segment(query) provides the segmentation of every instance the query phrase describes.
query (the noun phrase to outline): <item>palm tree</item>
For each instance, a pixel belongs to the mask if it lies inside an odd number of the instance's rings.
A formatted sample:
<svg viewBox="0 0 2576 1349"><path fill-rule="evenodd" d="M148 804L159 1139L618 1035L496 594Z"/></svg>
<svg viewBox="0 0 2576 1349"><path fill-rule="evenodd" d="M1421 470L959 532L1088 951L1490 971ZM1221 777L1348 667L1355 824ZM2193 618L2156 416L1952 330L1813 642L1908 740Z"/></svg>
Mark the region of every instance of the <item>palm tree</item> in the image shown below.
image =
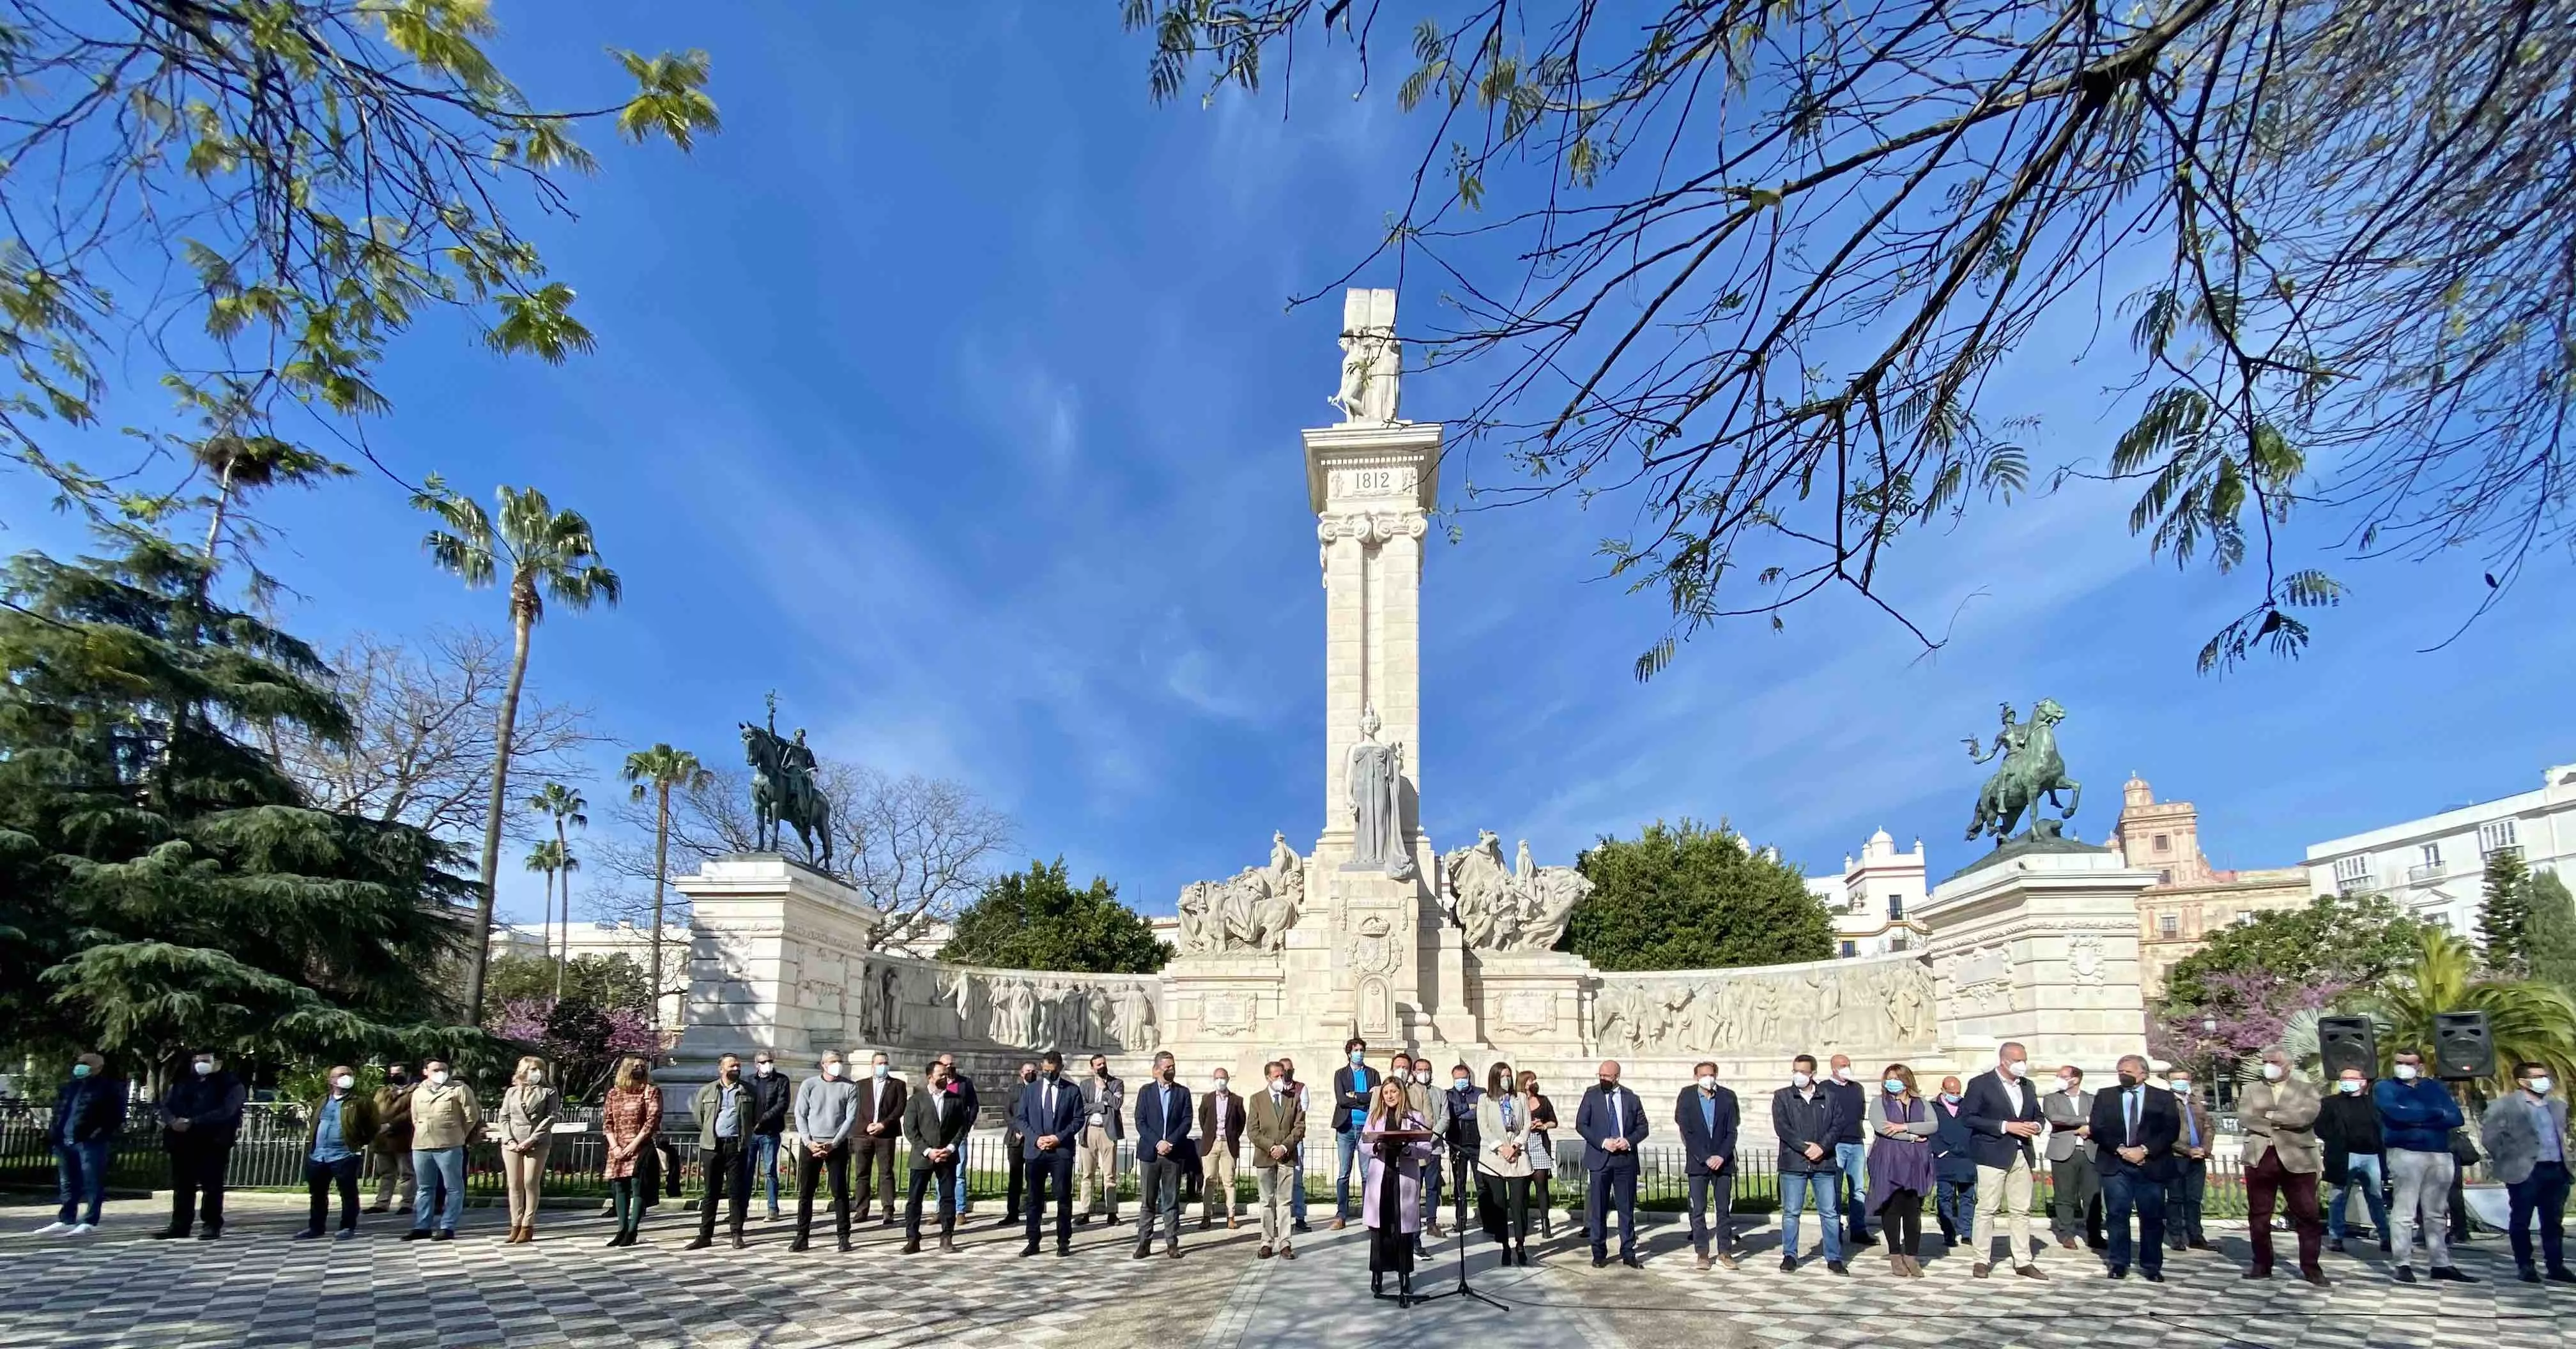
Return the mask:
<svg viewBox="0 0 2576 1349"><path fill-rule="evenodd" d="M560 840L541 840L532 847L524 862L525 870L544 873L547 887L546 906L546 924L548 931L548 947L553 951L554 882L563 869L564 845ZM563 965L561 953L555 952L558 969L556 996L560 1001Z"/></svg>
<svg viewBox="0 0 2576 1349"><path fill-rule="evenodd" d="M557 953L556 998L561 998L569 944L569 895L570 873L578 868L578 861L569 853L566 826L587 828L586 802L578 790L550 780L541 791L527 798L524 804L530 811L551 817L555 831L555 861L564 878L561 891L563 946Z"/></svg>
<svg viewBox="0 0 2576 1349"><path fill-rule="evenodd" d="M2547 1064L2562 1081L2576 1075L2576 1006L2565 992L2539 981L2504 977L2478 978L2476 955L2468 943L2440 927L2426 926L2417 932L2417 949L2410 963L2399 966L2349 1001L2357 1009L2370 1011L2380 1022L2382 1063L2402 1047L2431 1056L2435 1046L2435 1015L2442 1012L2475 1011L2485 1013L2498 1071L2495 1077L2480 1084L2491 1098L2513 1090L2513 1063L2531 1061Z"/></svg>
<svg viewBox="0 0 2576 1349"><path fill-rule="evenodd" d="M658 742L651 749L630 753L625 762L622 775L631 785L631 799L642 802L650 792L656 803L656 852L650 952L650 984L656 1025L663 989L661 954L671 789L676 785L686 789L702 788L712 782L713 774L703 768L693 753Z"/></svg>
<svg viewBox="0 0 2576 1349"><path fill-rule="evenodd" d="M599 562L591 526L578 512L555 510L538 489L497 488L500 509L497 522L473 500L451 490L433 473L411 504L436 516L445 527L427 533L422 544L436 566L460 577L470 589L491 586L506 566L515 651L497 720L495 755L481 858L477 924L464 999L474 1019L480 1019L516 712L525 676L533 627L543 616L548 597L574 610L586 610L595 602L613 606L622 598L619 577Z"/></svg>

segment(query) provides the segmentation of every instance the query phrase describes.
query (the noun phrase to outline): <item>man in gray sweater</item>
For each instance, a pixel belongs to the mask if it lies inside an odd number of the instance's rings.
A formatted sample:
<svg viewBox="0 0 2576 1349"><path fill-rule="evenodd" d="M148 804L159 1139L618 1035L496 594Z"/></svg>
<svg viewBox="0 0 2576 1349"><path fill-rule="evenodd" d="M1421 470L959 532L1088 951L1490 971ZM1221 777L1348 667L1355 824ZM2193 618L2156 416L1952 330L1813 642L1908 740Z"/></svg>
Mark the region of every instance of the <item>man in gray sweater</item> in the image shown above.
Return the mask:
<svg viewBox="0 0 2576 1349"><path fill-rule="evenodd" d="M825 1052L820 1061L820 1075L798 1085L792 1111L795 1130L799 1137L797 1233L790 1246L791 1251L807 1250L817 1172L827 1175L831 1191L839 1248L844 1251L852 1249L849 1193L850 1136L858 1114L858 1086L845 1078L842 1057L836 1052Z"/></svg>

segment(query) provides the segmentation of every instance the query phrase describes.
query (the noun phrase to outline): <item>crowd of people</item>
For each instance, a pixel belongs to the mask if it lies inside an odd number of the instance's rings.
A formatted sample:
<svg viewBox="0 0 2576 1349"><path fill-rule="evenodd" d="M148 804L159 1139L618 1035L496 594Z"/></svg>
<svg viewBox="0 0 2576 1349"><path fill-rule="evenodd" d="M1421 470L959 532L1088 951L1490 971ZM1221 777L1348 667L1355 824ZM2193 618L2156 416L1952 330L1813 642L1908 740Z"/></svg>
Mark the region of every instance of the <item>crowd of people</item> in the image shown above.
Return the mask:
<svg viewBox="0 0 2576 1349"><path fill-rule="evenodd" d="M1907 1064L1888 1064L1874 1091L1855 1080L1849 1057L1798 1055L1769 1102L1781 1200L1781 1270L1802 1267L1802 1220L1813 1202L1825 1269L1844 1276L1854 1250L1883 1243L1892 1273L1919 1279L1927 1204L1945 1247L1968 1246L1971 1275L2044 1279L2030 1213L2040 1165L2051 1174L2050 1237L2066 1248L2098 1250L2106 1276L2161 1282L2166 1251L2208 1250L2201 1209L2215 1143L2210 1107L2182 1068L2156 1077L2138 1054L2119 1060L2116 1084L2095 1089L2069 1064L2043 1094L2019 1043L2003 1044L1992 1069L1924 1092ZM2323 1287L2322 1248L2347 1251L2350 1199L2364 1199L2392 1279L2414 1283L2413 1247L2421 1236L2430 1280L2467 1283L2446 1245L2461 1166L2483 1160L2510 1196L2510 1248L2521 1280L2574 1284L2561 1237L2569 1185L2567 1109L2543 1065L2518 1065L2515 1090L2487 1104L2472 1144L2457 1100L2406 1050L2384 1080L2347 1066L2323 1090L2272 1048L2238 1098L2252 1280L2274 1276L2274 1214L2286 1210L2300 1279ZM1119 1224L1121 1147L1136 1157L1140 1196L1133 1259L1180 1256L1184 1193L1199 1193L1198 1227L1238 1227L1237 1168L1253 1171L1259 1258L1291 1260L1308 1225L1304 1159L1315 1095L1283 1055L1242 1095L1221 1067L1194 1093L1166 1051L1134 1094L1098 1054L1077 1079L1054 1052L1021 1064L1005 1101L1006 1223L1025 1226L1024 1257L1042 1253L1051 1197L1054 1254L1068 1256L1075 1225ZM713 1245L720 1220L737 1248L756 1194L779 1219L782 1176L793 1173L794 1250L807 1250L821 1191L841 1250L872 1207L895 1224L897 1157L904 1157L903 1251L920 1251L926 1215L947 1250L965 1207L965 1145L982 1103L952 1054L930 1060L916 1089L875 1053L863 1078L835 1051L800 1085L762 1052L724 1058L690 1100L705 1187L690 1250ZM1354 1037L1324 1101L1335 1144L1332 1228L1366 1227L1374 1291L1409 1303L1416 1263L1440 1237L1443 1188L1511 1264L1530 1265L1530 1227L1550 1237L1558 1112L1533 1071L1454 1064L1441 1091L1432 1061L1399 1050L1381 1071ZM387 1067L382 1088L362 1093L353 1067L331 1068L304 1140L310 1218L297 1239L319 1239L357 1235L362 1171L373 1160L376 1213L400 1200L412 1217L403 1240L454 1241L463 1211L467 1147L496 1141L509 1200L509 1244L535 1241L548 1161L567 1108L540 1058L521 1058L489 1120L473 1089L439 1061ZM155 1104L168 1159L172 1212L158 1238L218 1239L224 1225L224 1177L247 1092L215 1053L201 1052ZM1575 1109L1591 1262L1606 1267L1615 1219L1618 1261L1637 1267L1639 1151L1656 1130L1616 1061L1603 1063ZM1687 1222L1698 1269L1740 1267L1731 1204L1749 1131L1736 1095L1704 1061L1671 1115L1687 1171ZM99 1224L109 1149L126 1124L127 1091L92 1053L73 1066L51 1116L62 1208L43 1234L86 1234ZM664 1098L640 1057L621 1061L598 1109L614 1247L635 1245L653 1190Z"/></svg>

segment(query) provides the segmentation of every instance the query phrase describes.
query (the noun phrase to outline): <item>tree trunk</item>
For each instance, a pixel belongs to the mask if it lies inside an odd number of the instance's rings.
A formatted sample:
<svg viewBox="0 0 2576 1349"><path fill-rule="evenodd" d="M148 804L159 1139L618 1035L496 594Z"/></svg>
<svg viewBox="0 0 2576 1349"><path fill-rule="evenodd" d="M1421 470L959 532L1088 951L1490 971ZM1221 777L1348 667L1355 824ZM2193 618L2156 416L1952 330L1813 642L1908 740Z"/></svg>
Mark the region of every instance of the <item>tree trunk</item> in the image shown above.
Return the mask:
<svg viewBox="0 0 2576 1349"><path fill-rule="evenodd" d="M221 478L218 497L213 507L211 520L205 546L205 554L210 579L216 567L220 537L226 518L232 488L233 462L227 459Z"/></svg>
<svg viewBox="0 0 2576 1349"><path fill-rule="evenodd" d="M651 1024L657 1031L661 1029L660 1004L662 996L662 934L664 918L664 885L667 872L667 830L670 781L663 779L657 782L656 870L651 922L650 967Z"/></svg>
<svg viewBox="0 0 2576 1349"><path fill-rule="evenodd" d="M517 707L522 690L532 636L533 612L518 599L518 582L513 583L514 656L498 716L495 759L484 834L477 912L465 999L471 1024L480 1025L496 889L503 817L506 806L507 776Z"/></svg>
<svg viewBox="0 0 2576 1349"><path fill-rule="evenodd" d="M563 818L559 815L556 819L558 849L557 860L561 867L562 946L558 948L555 988L555 997L558 1002L562 1000L566 966L569 955L569 890L571 870L569 865Z"/></svg>

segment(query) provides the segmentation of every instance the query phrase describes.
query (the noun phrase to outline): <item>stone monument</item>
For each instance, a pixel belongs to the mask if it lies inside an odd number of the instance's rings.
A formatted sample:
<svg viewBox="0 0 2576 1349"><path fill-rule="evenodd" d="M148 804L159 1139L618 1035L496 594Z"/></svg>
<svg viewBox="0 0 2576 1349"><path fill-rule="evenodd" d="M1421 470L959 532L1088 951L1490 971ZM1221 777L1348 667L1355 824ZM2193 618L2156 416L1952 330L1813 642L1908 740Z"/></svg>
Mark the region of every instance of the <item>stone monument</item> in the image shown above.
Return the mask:
<svg viewBox="0 0 2576 1349"><path fill-rule="evenodd" d="M1177 958L1155 976L991 970L874 951L874 916L819 852L813 867L768 853L713 861L679 886L695 900L688 1030L667 1081L701 1081L714 1054L767 1045L802 1072L820 1050L956 1051L969 1072L998 1084L1041 1049L1108 1053L1136 1081L1154 1049L1171 1049L1192 1077L1219 1064L1252 1083L1263 1060L1293 1052L1311 1082L1329 1073L1349 1035L1368 1038L1379 1062L1397 1047L1478 1069L1498 1059L1540 1071L1563 1103L1603 1056L1617 1056L1648 1099L1668 1099L1707 1058L1743 1091L1774 1080L1795 1052L1847 1052L1868 1064L1905 1061L1922 1077L1986 1066L1997 1039L2023 1038L2039 1062L2073 1061L2099 1070L2144 1045L2134 894L2155 878L2061 832L2081 799L2055 744L2064 709L2043 698L2025 723L2008 706L1995 747L1968 746L1979 762L2002 760L1980 797L1972 836L1992 833L1997 850L1937 889L1922 910L1931 951L1750 969L1608 974L1554 947L1592 884L1573 867L1537 864L1525 839L1508 863L1493 831L1442 856L1424 834L1420 626L1425 540L1438 497L1442 426L1399 417L1402 358L1392 290L1350 290L1345 301L1335 423L1302 432L1304 473L1325 593L1322 672L1325 689L1318 832L1306 854L1274 831L1266 860L1180 891ZM827 828L802 799L803 743L745 724L746 753L772 784L764 845L779 825Z"/></svg>

